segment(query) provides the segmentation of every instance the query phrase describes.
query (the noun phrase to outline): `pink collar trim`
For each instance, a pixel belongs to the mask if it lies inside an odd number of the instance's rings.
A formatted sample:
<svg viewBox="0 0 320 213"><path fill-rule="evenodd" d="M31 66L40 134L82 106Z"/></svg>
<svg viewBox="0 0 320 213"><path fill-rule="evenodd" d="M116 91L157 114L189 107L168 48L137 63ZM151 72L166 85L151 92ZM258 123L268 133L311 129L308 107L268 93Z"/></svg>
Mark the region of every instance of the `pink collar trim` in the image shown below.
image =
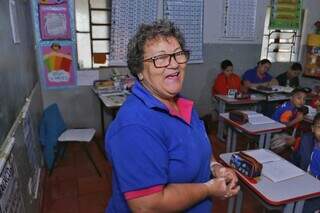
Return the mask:
<svg viewBox="0 0 320 213"><path fill-rule="evenodd" d="M194 104L193 101L191 101L187 99L180 97L179 97L177 101L177 106L179 110L177 110L169 106L167 106L169 110L170 115L179 117L180 118L186 122L188 124L192 123L191 122L191 118L193 105Z"/></svg>

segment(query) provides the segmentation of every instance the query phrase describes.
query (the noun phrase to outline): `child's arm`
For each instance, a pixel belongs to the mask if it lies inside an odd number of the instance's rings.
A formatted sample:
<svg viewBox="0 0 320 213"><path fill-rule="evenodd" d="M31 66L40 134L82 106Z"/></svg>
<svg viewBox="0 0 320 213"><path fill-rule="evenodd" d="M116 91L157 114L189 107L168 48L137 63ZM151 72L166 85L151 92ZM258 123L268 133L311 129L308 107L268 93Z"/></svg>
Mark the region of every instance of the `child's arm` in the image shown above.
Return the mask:
<svg viewBox="0 0 320 213"><path fill-rule="evenodd" d="M304 117L303 113L302 112L298 112L296 117L292 120L286 123L287 128L288 127L292 127L298 123L302 121L303 121Z"/></svg>

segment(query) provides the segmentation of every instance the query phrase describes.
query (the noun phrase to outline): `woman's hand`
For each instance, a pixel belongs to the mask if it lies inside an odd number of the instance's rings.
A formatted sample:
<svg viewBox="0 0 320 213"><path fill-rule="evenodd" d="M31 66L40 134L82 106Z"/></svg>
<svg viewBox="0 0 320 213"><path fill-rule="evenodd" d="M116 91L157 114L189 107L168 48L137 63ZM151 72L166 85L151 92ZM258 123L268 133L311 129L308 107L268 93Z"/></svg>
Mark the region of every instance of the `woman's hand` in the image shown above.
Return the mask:
<svg viewBox="0 0 320 213"><path fill-rule="evenodd" d="M231 197L237 194L240 189L240 187L236 185L233 185L231 181L228 185L225 178L214 178L205 183L208 189L208 193L210 197L211 196L218 197L223 199Z"/></svg>
<svg viewBox="0 0 320 213"><path fill-rule="evenodd" d="M217 179L222 178L225 180L225 184L227 185L227 190L226 194L223 195L223 197L230 197L237 194L240 189L241 188L237 185L238 179L236 174L232 169L224 167L220 164L215 164L211 169L213 174Z"/></svg>

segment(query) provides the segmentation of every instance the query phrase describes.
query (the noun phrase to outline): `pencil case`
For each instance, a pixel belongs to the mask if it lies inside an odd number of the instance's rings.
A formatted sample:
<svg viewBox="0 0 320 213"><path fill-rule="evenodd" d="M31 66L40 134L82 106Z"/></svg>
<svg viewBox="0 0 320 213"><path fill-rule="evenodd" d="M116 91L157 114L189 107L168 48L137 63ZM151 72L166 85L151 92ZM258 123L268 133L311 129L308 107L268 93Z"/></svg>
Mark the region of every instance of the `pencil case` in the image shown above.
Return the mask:
<svg viewBox="0 0 320 213"><path fill-rule="evenodd" d="M243 152L238 152L240 153L236 153L232 154L230 161L230 164L231 166L242 174L251 178L258 177L262 174L261 173L263 165L260 163L254 158L248 155Z"/></svg>

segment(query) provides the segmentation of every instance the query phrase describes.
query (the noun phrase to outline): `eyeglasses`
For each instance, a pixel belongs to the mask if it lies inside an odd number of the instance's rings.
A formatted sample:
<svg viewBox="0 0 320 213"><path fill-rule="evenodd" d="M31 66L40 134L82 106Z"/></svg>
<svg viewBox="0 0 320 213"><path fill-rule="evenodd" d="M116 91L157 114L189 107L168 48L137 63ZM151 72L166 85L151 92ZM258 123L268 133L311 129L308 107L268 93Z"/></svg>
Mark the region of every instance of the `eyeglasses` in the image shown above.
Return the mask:
<svg viewBox="0 0 320 213"><path fill-rule="evenodd" d="M154 66L157 68L163 68L168 66L171 62L171 58L173 57L178 64L183 64L187 62L189 58L189 51L183 50L178 52L170 54L164 54L156 56L146 59L142 60L145 62L151 62L153 61Z"/></svg>

